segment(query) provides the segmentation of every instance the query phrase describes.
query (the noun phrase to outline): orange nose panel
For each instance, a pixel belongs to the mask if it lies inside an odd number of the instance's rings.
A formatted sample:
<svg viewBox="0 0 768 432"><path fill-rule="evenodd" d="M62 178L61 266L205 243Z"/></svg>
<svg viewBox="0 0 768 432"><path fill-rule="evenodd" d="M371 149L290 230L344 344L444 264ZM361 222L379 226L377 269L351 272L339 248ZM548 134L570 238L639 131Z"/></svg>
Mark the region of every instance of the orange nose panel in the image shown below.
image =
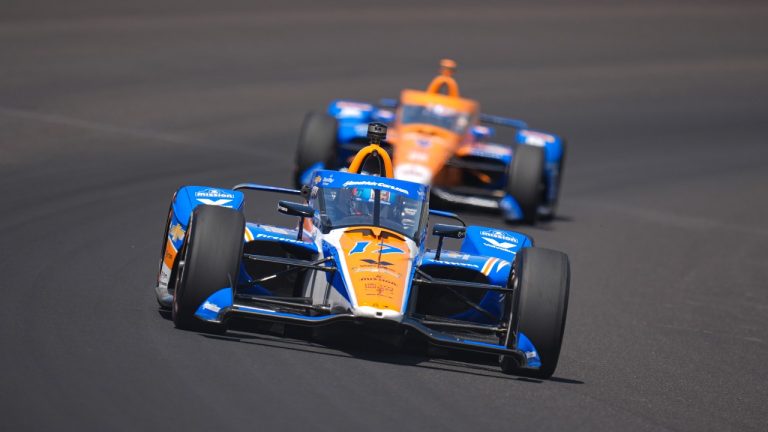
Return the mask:
<svg viewBox="0 0 768 432"><path fill-rule="evenodd" d="M409 248L404 239L398 235L376 227L369 228L355 227L345 232L342 236L340 242L345 257L348 274L359 306L368 306L380 309L401 312L406 286L407 273L411 257Z"/></svg>
<svg viewBox="0 0 768 432"><path fill-rule="evenodd" d="M417 165L423 167L433 176L442 170L448 160L457 150L460 140L458 135L446 132L429 125L418 125L414 126L404 126L394 151L394 162L395 168L405 165Z"/></svg>

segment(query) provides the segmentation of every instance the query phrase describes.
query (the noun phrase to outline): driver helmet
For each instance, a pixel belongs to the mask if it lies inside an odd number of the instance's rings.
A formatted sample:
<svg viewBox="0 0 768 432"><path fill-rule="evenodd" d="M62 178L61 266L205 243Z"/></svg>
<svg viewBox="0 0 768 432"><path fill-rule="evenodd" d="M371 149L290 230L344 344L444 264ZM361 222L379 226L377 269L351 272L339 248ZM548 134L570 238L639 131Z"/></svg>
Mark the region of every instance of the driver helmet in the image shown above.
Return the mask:
<svg viewBox="0 0 768 432"><path fill-rule="evenodd" d="M375 190L370 188L350 188L349 205L349 214L358 216L365 215L372 215L375 203ZM387 206L392 204L394 196L388 191L381 190L379 196L380 204L383 206Z"/></svg>

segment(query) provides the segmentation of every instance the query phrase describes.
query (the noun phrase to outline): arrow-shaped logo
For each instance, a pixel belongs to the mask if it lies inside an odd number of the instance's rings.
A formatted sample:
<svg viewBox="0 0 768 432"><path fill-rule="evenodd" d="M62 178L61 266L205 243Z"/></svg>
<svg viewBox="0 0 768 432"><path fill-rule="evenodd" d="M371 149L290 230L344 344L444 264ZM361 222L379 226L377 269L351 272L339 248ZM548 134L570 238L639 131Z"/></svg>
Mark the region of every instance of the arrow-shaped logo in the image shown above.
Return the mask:
<svg viewBox="0 0 768 432"><path fill-rule="evenodd" d="M203 204L217 206L230 207L230 206L225 205L233 200L230 199L221 199L215 200L204 198L198 198L197 200Z"/></svg>
<svg viewBox="0 0 768 432"><path fill-rule="evenodd" d="M501 242L489 237L483 237L484 240L488 242L497 247L499 247L505 249L509 249L515 246L515 243L509 242Z"/></svg>

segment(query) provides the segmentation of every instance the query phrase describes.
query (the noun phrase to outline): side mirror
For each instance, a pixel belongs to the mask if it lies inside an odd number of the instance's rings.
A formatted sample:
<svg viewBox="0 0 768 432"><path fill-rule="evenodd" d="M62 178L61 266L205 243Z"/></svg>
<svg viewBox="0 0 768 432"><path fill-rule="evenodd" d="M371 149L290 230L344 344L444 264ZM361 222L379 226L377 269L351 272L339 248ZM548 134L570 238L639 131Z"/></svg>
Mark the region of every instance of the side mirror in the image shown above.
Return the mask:
<svg viewBox="0 0 768 432"><path fill-rule="evenodd" d="M303 218L310 217L314 216L314 209L308 205L287 201L279 201L278 206L278 212L291 216L295 216Z"/></svg>
<svg viewBox="0 0 768 432"><path fill-rule="evenodd" d="M311 218L314 214L315 210L311 207L307 205L288 201L278 201L278 212L291 216L296 216L300 218L297 235L297 240L301 240L303 226L305 218Z"/></svg>
<svg viewBox="0 0 768 432"><path fill-rule="evenodd" d="M463 226L450 225L442 224L436 224L433 228L433 235L437 236L439 237L437 250L435 256L435 260L440 260L440 256L442 248L443 240L446 237L460 239L464 238L466 233L466 228Z"/></svg>
<svg viewBox="0 0 768 432"><path fill-rule="evenodd" d="M463 226L452 225L442 224L436 224L433 228L433 235L441 237L446 237L459 239L464 238L467 229Z"/></svg>

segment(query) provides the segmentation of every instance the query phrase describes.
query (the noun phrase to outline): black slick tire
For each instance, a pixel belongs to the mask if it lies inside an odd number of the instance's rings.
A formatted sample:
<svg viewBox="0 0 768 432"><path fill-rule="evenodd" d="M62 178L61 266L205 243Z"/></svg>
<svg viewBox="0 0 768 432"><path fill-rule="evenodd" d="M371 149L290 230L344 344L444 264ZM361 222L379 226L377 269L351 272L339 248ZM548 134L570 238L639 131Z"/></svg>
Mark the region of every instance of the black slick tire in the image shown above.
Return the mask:
<svg viewBox="0 0 768 432"><path fill-rule="evenodd" d="M335 169L337 163L336 159L337 135L337 122L335 118L325 113L310 112L306 116L303 123L296 152L296 156L294 176L294 183L297 189L302 186L300 178L303 173L317 163L321 162L329 169Z"/></svg>
<svg viewBox="0 0 768 432"><path fill-rule="evenodd" d="M529 145L516 145L512 161L508 169L506 190L519 204L523 213L523 223L534 224L537 219L539 206L542 202L544 194L544 174L545 154L542 148Z"/></svg>
<svg viewBox="0 0 768 432"><path fill-rule="evenodd" d="M562 194L562 182L564 174L566 164L567 156L567 140L563 139L561 143L562 149L562 155L560 160L558 176L557 181L557 190L556 195L554 199L549 206L551 210L545 219L548 221L555 219L557 212L559 204L560 197Z"/></svg>
<svg viewBox="0 0 768 432"><path fill-rule="evenodd" d="M570 280L570 265L567 255L561 252L542 248L526 248L517 254L515 262L515 287L517 291L509 324L510 328L522 333L533 343L540 357L541 365L539 369L519 368L512 358L502 357L501 364L503 372L542 379L551 377L557 366L561 349L568 307ZM508 348L514 348L514 338L507 337L506 342Z"/></svg>
<svg viewBox="0 0 768 432"><path fill-rule="evenodd" d="M173 300L172 315L176 328L198 331L219 333L225 331L225 325L205 322L195 317L195 313L200 305L209 297L222 288L236 286L242 255L245 220L243 214L236 210L223 207L203 205L195 208L190 219L189 227L181 253L182 257L179 266Z"/></svg>

